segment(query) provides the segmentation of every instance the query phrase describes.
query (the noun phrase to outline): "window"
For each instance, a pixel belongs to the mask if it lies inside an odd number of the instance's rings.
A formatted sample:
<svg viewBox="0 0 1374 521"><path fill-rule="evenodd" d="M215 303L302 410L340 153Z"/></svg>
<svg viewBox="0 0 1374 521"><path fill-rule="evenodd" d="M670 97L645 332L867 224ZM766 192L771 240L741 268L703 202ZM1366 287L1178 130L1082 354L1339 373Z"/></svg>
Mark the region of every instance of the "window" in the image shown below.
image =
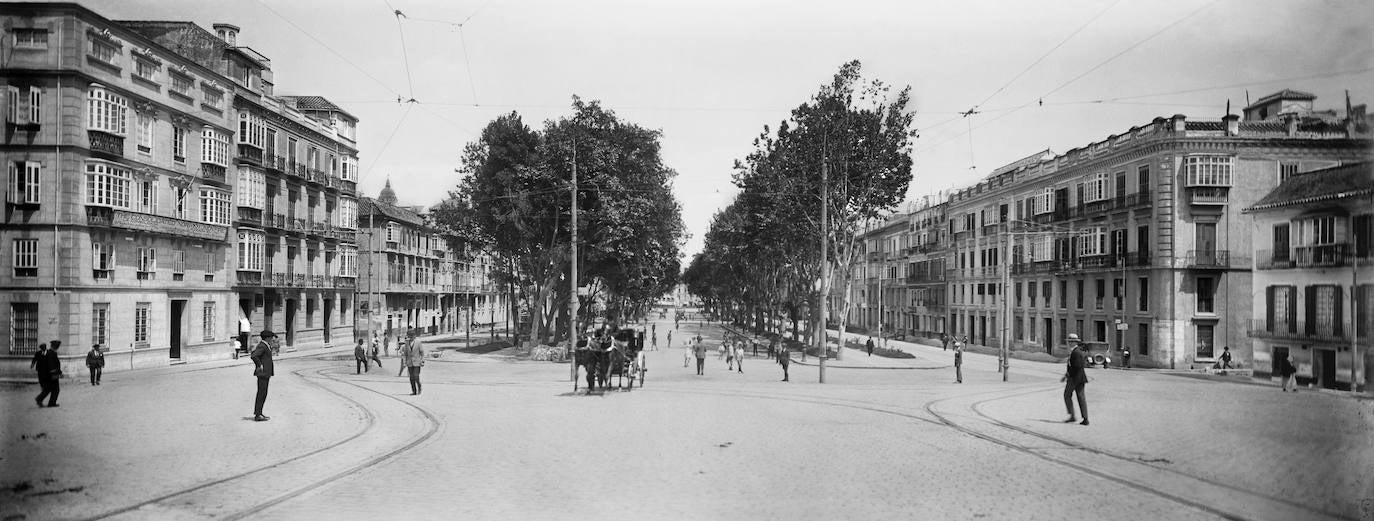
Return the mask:
<svg viewBox="0 0 1374 521"><path fill-rule="evenodd" d="M44 49L48 47L48 30L39 28L13 28L13 47L21 49Z"/></svg>
<svg viewBox="0 0 1374 521"><path fill-rule="evenodd" d="M40 204L40 196L41 163L34 161L15 161L10 164L9 175L11 182L9 187L10 191L9 202L13 204Z"/></svg>
<svg viewBox="0 0 1374 521"><path fill-rule="evenodd" d="M1336 220L1334 216L1318 217L1311 220L1311 240L1306 244L1319 245L1327 245L1335 243Z"/></svg>
<svg viewBox="0 0 1374 521"><path fill-rule="evenodd" d="M1120 311L1124 310L1125 290L1125 279L1115 278L1113 280L1113 291L1115 310Z"/></svg>
<svg viewBox="0 0 1374 521"><path fill-rule="evenodd" d="M98 84L93 84L88 92L87 104L88 112L88 129L100 131L118 135L126 135L126 115L128 104L127 98L108 91Z"/></svg>
<svg viewBox="0 0 1374 521"><path fill-rule="evenodd" d="M42 90L38 87L32 85L29 89L28 106L29 109L28 114L29 118L27 123L34 124L41 124Z"/></svg>
<svg viewBox="0 0 1374 521"><path fill-rule="evenodd" d="M1104 309L1104 302L1106 290L1105 279L1096 279L1095 284L1095 309L1100 310Z"/></svg>
<svg viewBox="0 0 1374 521"><path fill-rule="evenodd" d="M266 139L266 128L263 118L245 111L239 111L239 120L238 143L245 144L261 149L264 148Z"/></svg>
<svg viewBox="0 0 1374 521"><path fill-rule="evenodd" d="M194 85L194 80L190 76L175 72L171 72L169 75L171 79L171 83L170 92L174 94L178 94L186 98L191 98Z"/></svg>
<svg viewBox="0 0 1374 521"><path fill-rule="evenodd" d="M157 82L157 74L161 66L154 61L142 58L135 57L134 62L134 78L145 80L149 82Z"/></svg>
<svg viewBox="0 0 1374 521"><path fill-rule="evenodd" d="M1296 286L1268 286L1266 290L1265 313L1265 330L1273 332L1297 332L1296 314L1297 310L1296 301L1297 293Z"/></svg>
<svg viewBox="0 0 1374 521"><path fill-rule="evenodd" d="M94 303L92 311L92 343L97 346L108 349L108 333L109 303Z"/></svg>
<svg viewBox="0 0 1374 521"><path fill-rule="evenodd" d="M156 266L157 266L155 249L151 247L138 247L137 252L138 257L137 274L138 280L146 280L155 278Z"/></svg>
<svg viewBox="0 0 1374 521"><path fill-rule="evenodd" d="M137 180L138 192L134 209L143 213L156 214L157 208L157 180Z"/></svg>
<svg viewBox="0 0 1374 521"><path fill-rule="evenodd" d="M1150 169L1149 165L1142 165L1137 168L1137 192L1141 194L1150 194Z"/></svg>
<svg viewBox="0 0 1374 521"><path fill-rule="evenodd" d="M1028 298L1029 302L1028 305L1032 307L1034 306L1037 299L1038 291L1038 287L1036 282L1032 281L1027 283Z"/></svg>
<svg viewBox="0 0 1374 521"><path fill-rule="evenodd" d="M287 159L289 163L288 168L294 167L297 160L298 140L292 137L288 137L287 150Z"/></svg>
<svg viewBox="0 0 1374 521"><path fill-rule="evenodd" d="M1299 168L1299 164L1295 162L1281 162L1279 165L1279 183L1283 183L1298 173Z"/></svg>
<svg viewBox="0 0 1374 521"><path fill-rule="evenodd" d="M1196 359L1212 359L1214 356L1214 336L1215 324L1196 324Z"/></svg>
<svg viewBox="0 0 1374 521"><path fill-rule="evenodd" d="M214 164L227 167L229 164L229 139L228 135L218 131L209 126L205 126L202 131L202 143L201 162Z"/></svg>
<svg viewBox="0 0 1374 521"><path fill-rule="evenodd" d="M38 302L13 302L10 304L11 310L10 354L31 354L36 352L38 344L38 328L39 324L38 309Z"/></svg>
<svg viewBox="0 0 1374 521"><path fill-rule="evenodd" d="M1083 309L1084 303L1085 281L1081 280L1076 280L1076 309Z"/></svg>
<svg viewBox="0 0 1374 521"><path fill-rule="evenodd" d="M185 250L172 250L172 271L175 275L179 275L185 272Z"/></svg>
<svg viewBox="0 0 1374 521"><path fill-rule="evenodd" d="M388 222L386 229L386 242L397 242L400 230L398 225L393 222Z"/></svg>
<svg viewBox="0 0 1374 521"><path fill-rule="evenodd" d="M1022 306L1022 283L1018 281L1015 285L1014 290L1015 305L1019 307Z"/></svg>
<svg viewBox="0 0 1374 521"><path fill-rule="evenodd" d="M226 226L230 225L230 208L232 204L232 196L227 192L206 188L201 188L200 193L201 215L201 222Z"/></svg>
<svg viewBox="0 0 1374 521"><path fill-rule="evenodd" d="M89 38L91 45L89 51L89 56L99 61L109 65L118 66L117 58L123 54L121 48L114 43L98 38Z"/></svg>
<svg viewBox="0 0 1374 521"><path fill-rule="evenodd" d="M181 219L188 219L189 188L173 187L174 213L174 217Z"/></svg>
<svg viewBox="0 0 1374 521"><path fill-rule="evenodd" d="M1149 323L1139 323L1137 328L1138 340L1138 354L1143 355L1148 355L1150 346Z"/></svg>
<svg viewBox="0 0 1374 521"><path fill-rule="evenodd" d="M342 228L353 229L357 228L357 204L355 199L344 197L340 197L339 202L337 216L338 221L336 225Z"/></svg>
<svg viewBox="0 0 1374 521"><path fill-rule="evenodd" d="M1068 288L1067 281L1061 280L1059 283L1059 305L1060 309L1067 309L1068 297Z"/></svg>
<svg viewBox="0 0 1374 521"><path fill-rule="evenodd" d="M1106 255L1106 234L1103 227L1095 227L1093 228L1085 228L1079 232L1077 243L1078 256L1082 257L1087 256Z"/></svg>
<svg viewBox="0 0 1374 521"><path fill-rule="evenodd" d="M319 160L320 156L319 149L312 146L307 149L307 167L312 170L320 170L320 164Z"/></svg>
<svg viewBox="0 0 1374 521"><path fill-rule="evenodd" d="M357 269L357 250L355 247L341 246L337 253L338 261L338 269L337 276L348 277L356 277L358 272Z"/></svg>
<svg viewBox="0 0 1374 521"><path fill-rule="evenodd" d="M112 244L94 241L91 242L93 278L100 279L110 278L115 262L115 251Z"/></svg>
<svg viewBox="0 0 1374 521"><path fill-rule="evenodd" d="M1185 157L1184 167L1186 176L1186 186L1191 187L1203 186L1222 187L1230 187L1233 163L1233 158L1229 156L1201 155Z"/></svg>
<svg viewBox="0 0 1374 521"><path fill-rule="evenodd" d="M135 347L147 348L149 341L149 319L150 303L144 302L140 302L136 304L134 319L134 337Z"/></svg>
<svg viewBox="0 0 1374 521"><path fill-rule="evenodd" d="M20 123L20 92L18 88L14 86L8 86L6 89L6 100L7 106L6 121L12 123Z"/></svg>
<svg viewBox="0 0 1374 521"><path fill-rule="evenodd" d="M1196 284L1196 308L1198 313L1214 313L1214 279L1207 277L1198 277Z"/></svg>
<svg viewBox="0 0 1374 521"><path fill-rule="evenodd" d="M203 303L202 316L202 339L207 342L215 340L216 335L217 326L216 315L216 302L207 301Z"/></svg>
<svg viewBox="0 0 1374 521"><path fill-rule="evenodd" d="M86 204L90 205L126 208L130 207L130 197L132 185L132 176L129 170L111 163L95 162L87 162L86 167L86 179L87 191Z"/></svg>
<svg viewBox="0 0 1374 521"><path fill-rule="evenodd" d="M173 126L173 132L172 147L173 161L179 164L185 164L186 142L186 131L183 127Z"/></svg>
<svg viewBox="0 0 1374 521"><path fill-rule="evenodd" d="M1050 307L1051 295L1052 286L1050 281L1042 281L1042 302L1044 307Z"/></svg>
<svg viewBox="0 0 1374 521"><path fill-rule="evenodd" d="M259 232L241 229L238 233L238 259L237 270L242 271L254 271L259 272L263 270L264 248L265 235Z"/></svg>
<svg viewBox="0 0 1374 521"><path fill-rule="evenodd" d="M1106 321L1097 320L1093 321L1094 331L1093 340L1099 342L1105 342L1107 337L1107 325Z"/></svg>
<svg viewBox="0 0 1374 521"><path fill-rule="evenodd" d="M1149 310L1149 281L1148 277L1140 277L1138 280L1138 311L1145 312Z"/></svg>
<svg viewBox="0 0 1374 521"><path fill-rule="evenodd" d="M1108 191L1108 182L1109 178L1106 173L1098 173L1089 177L1084 184L1084 197L1081 202L1092 202L1104 200L1109 198Z"/></svg>
<svg viewBox="0 0 1374 521"><path fill-rule="evenodd" d="M154 128L155 120L152 114L149 114L141 112L137 114L137 148L140 153L144 154L151 155L154 141Z"/></svg>
<svg viewBox="0 0 1374 521"><path fill-rule="evenodd" d="M224 98L224 91L220 89L206 85L202 85L203 89L203 100L202 104L208 108L217 110L222 109Z"/></svg>
<svg viewBox="0 0 1374 521"><path fill-rule="evenodd" d="M38 277L38 239L14 239L12 242L12 249L13 277Z"/></svg>
<svg viewBox="0 0 1374 521"><path fill-rule="evenodd" d="M266 192L266 180L265 173L243 166L239 166L239 181L237 189L239 194L239 206L260 209L265 208Z"/></svg>

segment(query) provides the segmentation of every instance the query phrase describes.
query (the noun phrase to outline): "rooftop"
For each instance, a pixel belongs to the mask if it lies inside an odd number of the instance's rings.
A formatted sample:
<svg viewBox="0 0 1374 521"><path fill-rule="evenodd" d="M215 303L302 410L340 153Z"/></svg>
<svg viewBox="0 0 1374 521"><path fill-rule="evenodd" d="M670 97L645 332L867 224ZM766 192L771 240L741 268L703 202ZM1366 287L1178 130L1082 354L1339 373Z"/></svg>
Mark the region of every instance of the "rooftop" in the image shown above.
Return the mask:
<svg viewBox="0 0 1374 521"><path fill-rule="evenodd" d="M1285 207L1297 206L1356 197L1374 195L1374 162L1358 162L1295 175L1286 180L1254 205L1243 211L1247 213Z"/></svg>

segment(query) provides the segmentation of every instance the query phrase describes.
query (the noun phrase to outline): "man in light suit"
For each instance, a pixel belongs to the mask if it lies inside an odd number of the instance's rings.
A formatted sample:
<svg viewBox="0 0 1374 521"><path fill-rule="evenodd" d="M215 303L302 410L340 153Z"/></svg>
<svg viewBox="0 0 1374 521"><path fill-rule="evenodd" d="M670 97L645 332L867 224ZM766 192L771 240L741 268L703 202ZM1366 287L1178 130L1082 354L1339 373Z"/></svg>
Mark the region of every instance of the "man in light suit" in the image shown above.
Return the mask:
<svg viewBox="0 0 1374 521"><path fill-rule="evenodd" d="M421 394L422 389L420 379L421 368L423 367L425 354L422 343L418 338L418 329L412 328L408 331L409 342L405 349L404 357L409 376L410 383L412 390L412 395L416 395Z"/></svg>

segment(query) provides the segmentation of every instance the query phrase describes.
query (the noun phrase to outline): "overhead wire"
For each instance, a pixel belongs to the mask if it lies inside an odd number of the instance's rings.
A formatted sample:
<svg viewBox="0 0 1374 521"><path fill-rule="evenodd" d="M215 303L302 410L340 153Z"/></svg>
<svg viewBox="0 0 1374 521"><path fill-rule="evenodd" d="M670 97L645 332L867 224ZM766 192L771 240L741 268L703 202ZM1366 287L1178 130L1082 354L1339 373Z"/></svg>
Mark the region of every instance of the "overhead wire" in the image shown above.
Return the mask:
<svg viewBox="0 0 1374 521"><path fill-rule="evenodd" d="M261 0L255 0L261 5L270 12L290 25L298 31L312 40L361 73L381 86L386 90L400 97L400 92L392 88L385 82L370 73L355 63L350 60L343 54L334 49L290 19L286 17Z"/></svg>
<svg viewBox="0 0 1374 521"><path fill-rule="evenodd" d="M372 162L369 168L361 174L357 183L359 186L376 167L383 157L390 144L413 107L415 104L407 104L406 109L402 114L381 149L379 149L377 156Z"/></svg>

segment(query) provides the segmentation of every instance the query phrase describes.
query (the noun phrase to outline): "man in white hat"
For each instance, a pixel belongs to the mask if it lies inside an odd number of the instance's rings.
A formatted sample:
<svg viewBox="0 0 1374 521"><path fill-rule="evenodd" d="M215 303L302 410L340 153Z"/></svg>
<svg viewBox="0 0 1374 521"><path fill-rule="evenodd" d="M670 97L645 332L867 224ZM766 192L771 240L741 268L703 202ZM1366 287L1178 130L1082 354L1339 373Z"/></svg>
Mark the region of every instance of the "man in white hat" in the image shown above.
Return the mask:
<svg viewBox="0 0 1374 521"><path fill-rule="evenodd" d="M1085 386L1088 379L1085 371L1087 360L1087 348L1077 334L1069 334L1067 341L1074 348L1069 357L1065 376L1060 380L1066 384L1063 395L1065 405L1069 416L1064 423L1071 423L1076 421L1072 402L1072 398L1076 394L1079 407L1082 417L1080 424L1085 426L1089 425L1085 394Z"/></svg>

